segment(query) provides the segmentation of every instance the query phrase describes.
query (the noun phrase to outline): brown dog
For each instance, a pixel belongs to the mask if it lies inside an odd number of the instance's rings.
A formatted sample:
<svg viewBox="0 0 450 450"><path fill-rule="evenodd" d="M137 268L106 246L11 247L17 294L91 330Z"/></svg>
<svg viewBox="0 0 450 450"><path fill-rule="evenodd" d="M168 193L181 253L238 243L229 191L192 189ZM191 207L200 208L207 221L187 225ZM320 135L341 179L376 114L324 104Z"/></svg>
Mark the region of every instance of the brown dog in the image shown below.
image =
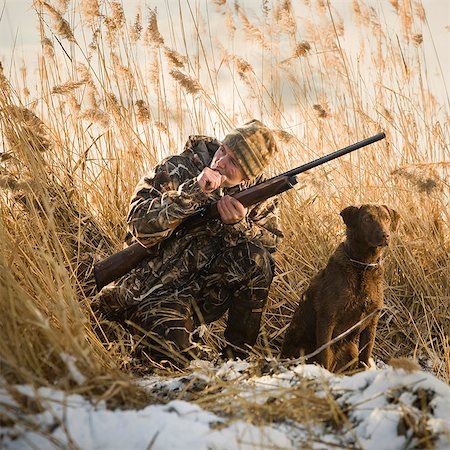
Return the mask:
<svg viewBox="0 0 450 450"><path fill-rule="evenodd" d="M398 213L384 205L373 205L369 204L359 207L349 206L340 213L346 225L346 240L339 245L325 267L313 278L300 303L287 330L281 352L282 357L296 357L309 354L332 340L371 314L373 314L363 322L344 338L320 352L313 360L329 370L340 370L352 367L357 360L359 367L367 366L372 352L379 312L373 313L383 307L383 280L384 270L380 259L384 248L389 242L391 232L397 229L399 218Z"/></svg>

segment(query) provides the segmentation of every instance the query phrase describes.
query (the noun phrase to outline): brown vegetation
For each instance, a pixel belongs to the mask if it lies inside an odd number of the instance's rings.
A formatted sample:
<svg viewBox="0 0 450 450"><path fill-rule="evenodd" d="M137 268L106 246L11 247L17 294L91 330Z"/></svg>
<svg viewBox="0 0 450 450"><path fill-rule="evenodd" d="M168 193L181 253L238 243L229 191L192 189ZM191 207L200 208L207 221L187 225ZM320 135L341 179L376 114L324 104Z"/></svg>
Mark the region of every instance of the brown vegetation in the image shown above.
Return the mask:
<svg viewBox="0 0 450 450"><path fill-rule="evenodd" d="M128 382L135 343L120 329L112 341L88 308L93 294L91 273L93 261L121 248L128 200L139 177L169 152L180 151L189 134L212 134L222 137L230 127L257 116L279 131L281 152L272 167L274 174L384 130L388 139L301 176L298 190L282 195L285 240L277 256L277 271L256 353L278 357L280 344L298 301L298 294L327 259L343 233L337 212L349 204L387 203L405 218L387 256L385 301L373 355L384 360L406 357L427 363L438 377L450 382L450 270L448 120L445 95L441 103L428 89L423 49L427 35L420 16L396 2L402 26L403 37L391 36L376 13L359 1L355 21L361 41L358 59L373 68L366 74L345 49L345 31L337 13L327 6L304 5L312 19L302 18L292 7L284 14L265 9L259 22L237 3L233 11L227 2L215 2L210 12L220 15L225 32L215 39L210 16L179 14L184 23L169 23L180 31L179 42L158 23L162 12L147 11L148 25L142 24L144 14L138 10L135 20L125 20L116 1L98 15L97 2L83 2L84 37L72 30L73 15L59 2L34 1L41 32L42 52L36 91L30 94L20 80L13 84L0 72L0 120L3 148L0 158L0 353L3 376L9 383L58 384L64 387L119 400L136 389ZM219 322L207 329L202 337L209 346L219 348L224 324ZM298 35L289 32L285 25L295 17ZM74 376L73 363L84 376L84 384ZM217 54L217 48L226 49L226 54ZM365 45L367 33L372 47Z"/></svg>

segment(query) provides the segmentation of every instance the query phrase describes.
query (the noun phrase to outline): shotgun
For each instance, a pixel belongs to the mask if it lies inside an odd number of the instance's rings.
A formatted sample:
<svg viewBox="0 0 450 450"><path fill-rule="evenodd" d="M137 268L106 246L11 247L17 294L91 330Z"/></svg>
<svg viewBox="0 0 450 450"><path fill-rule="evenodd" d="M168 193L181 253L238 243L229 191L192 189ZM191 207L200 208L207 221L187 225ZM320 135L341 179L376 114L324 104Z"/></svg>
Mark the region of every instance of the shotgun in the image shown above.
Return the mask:
<svg viewBox="0 0 450 450"><path fill-rule="evenodd" d="M233 197L240 201L244 207L250 206L282 193L292 188L297 182L297 175L358 149L385 138L384 132L373 136L324 156L281 174L264 181L240 192L236 193ZM146 248L139 243L135 242L124 249L98 262L94 266L94 275L98 291L106 285L126 274L138 265L140 261L154 253L153 247ZM181 223L177 228L189 229L209 219L215 219L219 218L217 203L212 203L201 208L196 212Z"/></svg>

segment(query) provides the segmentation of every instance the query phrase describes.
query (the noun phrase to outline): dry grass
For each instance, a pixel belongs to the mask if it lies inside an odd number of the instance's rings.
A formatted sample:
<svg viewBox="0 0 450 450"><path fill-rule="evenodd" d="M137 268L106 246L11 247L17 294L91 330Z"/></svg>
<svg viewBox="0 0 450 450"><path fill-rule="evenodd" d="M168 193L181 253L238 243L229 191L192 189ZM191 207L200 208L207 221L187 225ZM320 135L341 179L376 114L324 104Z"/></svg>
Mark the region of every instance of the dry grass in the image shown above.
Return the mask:
<svg viewBox="0 0 450 450"><path fill-rule="evenodd" d="M124 330L116 330L112 341L88 308L93 295L92 262L119 249L125 232L124 221L128 201L138 178L166 154L180 150L189 133L223 136L230 127L257 116L277 130L282 152L271 168L275 174L384 130L388 139L301 177L298 190L282 195L282 214L286 238L277 256L277 271L256 352L277 357L282 337L302 291L344 235L338 211L348 205L372 202L389 204L402 215L401 227L386 259L386 305L378 330L374 355L385 360L407 356L429 366L440 379L450 382L450 272L448 112L428 88L422 39L430 38L422 27L423 11L414 12L397 5L404 36L398 40L363 2L353 2L361 46L360 60L372 66L371 74L363 72L346 50L341 20L326 4L309 5L313 19L302 18L289 2L280 2L280 8L263 10L263 18L256 20L237 2L234 10L218 0L206 16L189 8L166 17L171 31L177 29L177 36L157 25L166 12L137 11L135 19L126 19L118 1L99 14L97 1L82 1L82 33L72 31L72 10L53 2L35 1L42 45L36 93L26 93L26 81L11 82L0 72L0 120L3 148L0 158L0 307L0 355L3 375L8 383L57 384L68 390L79 390L116 401L141 398L138 389L130 383L134 343ZM208 328L202 340L215 349L222 343L223 320ZM248 413L269 421L282 400ZM220 16L228 30L220 39L212 36ZM367 34L373 40L370 48L364 44ZM247 51L238 44L250 38ZM294 22L302 38L291 31ZM294 415L302 412L291 404ZM314 400L313 393L300 394ZM97 30L104 23L104 36Z"/></svg>

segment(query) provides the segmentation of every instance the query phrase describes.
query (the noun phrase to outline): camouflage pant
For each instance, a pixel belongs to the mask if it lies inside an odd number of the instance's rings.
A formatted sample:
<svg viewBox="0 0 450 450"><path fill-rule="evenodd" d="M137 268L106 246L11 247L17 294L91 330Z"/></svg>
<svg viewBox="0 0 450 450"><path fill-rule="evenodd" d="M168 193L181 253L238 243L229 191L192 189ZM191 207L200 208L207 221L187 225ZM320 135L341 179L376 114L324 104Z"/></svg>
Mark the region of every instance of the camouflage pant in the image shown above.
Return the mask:
<svg viewBox="0 0 450 450"><path fill-rule="evenodd" d="M159 344L173 343L179 351L190 347L190 334L196 325L202 323L208 324L218 319L228 310L228 321L225 332L225 337L228 342L237 347L253 346L258 336L263 309L265 305L273 275L273 261L268 251L260 243L247 242L225 250L213 259L204 267L181 284L177 281L154 291L142 301L137 301L123 312L122 319L126 318ZM123 299L114 299L119 290L110 289L103 300L112 310L114 302L123 302ZM120 311L116 309L115 315L120 315Z"/></svg>

